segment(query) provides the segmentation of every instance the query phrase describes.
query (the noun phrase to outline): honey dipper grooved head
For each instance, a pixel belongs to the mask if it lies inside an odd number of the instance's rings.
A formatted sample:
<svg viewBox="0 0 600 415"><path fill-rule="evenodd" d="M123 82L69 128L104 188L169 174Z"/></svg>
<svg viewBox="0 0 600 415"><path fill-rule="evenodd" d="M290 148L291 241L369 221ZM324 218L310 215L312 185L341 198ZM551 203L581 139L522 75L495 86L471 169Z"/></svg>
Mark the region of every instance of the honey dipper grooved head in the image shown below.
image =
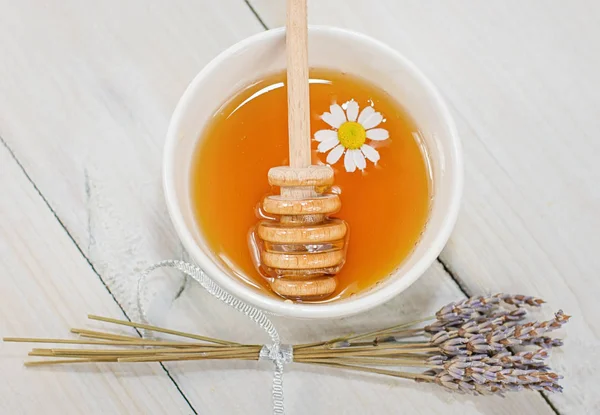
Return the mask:
<svg viewBox="0 0 600 415"><path fill-rule="evenodd" d="M335 275L345 263L347 233L347 224L341 220L327 217L341 209L341 203L339 195L322 193L333 184L333 171L330 166L319 165L305 168L280 167L272 168L269 172L269 184L281 187L281 195L267 196L262 202L263 212L276 216L278 220L262 220L253 231L261 242L258 268L270 279L270 285L274 292L285 298L301 300L323 299L334 293L337 285Z"/></svg>

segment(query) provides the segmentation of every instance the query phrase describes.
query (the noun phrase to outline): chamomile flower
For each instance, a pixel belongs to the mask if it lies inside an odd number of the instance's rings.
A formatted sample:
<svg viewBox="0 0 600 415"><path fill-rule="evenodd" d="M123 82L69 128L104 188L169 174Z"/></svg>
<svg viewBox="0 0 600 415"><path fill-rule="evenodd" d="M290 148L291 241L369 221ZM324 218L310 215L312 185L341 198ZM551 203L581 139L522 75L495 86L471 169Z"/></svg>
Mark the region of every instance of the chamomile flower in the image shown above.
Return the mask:
<svg viewBox="0 0 600 415"><path fill-rule="evenodd" d="M314 138L318 143L317 151L321 153L329 152L326 158L326 162L331 165L337 163L345 153L344 166L347 172L353 172L357 169L363 170L367 167L366 158L375 164L380 158L379 152L367 143L367 139L374 141L383 141L389 138L389 132L382 128L376 128L383 120L382 114L374 110L372 106L367 106L359 113L359 106L354 100L350 100L341 106L337 104L331 104L330 111L322 114L320 118L334 129L316 131Z"/></svg>

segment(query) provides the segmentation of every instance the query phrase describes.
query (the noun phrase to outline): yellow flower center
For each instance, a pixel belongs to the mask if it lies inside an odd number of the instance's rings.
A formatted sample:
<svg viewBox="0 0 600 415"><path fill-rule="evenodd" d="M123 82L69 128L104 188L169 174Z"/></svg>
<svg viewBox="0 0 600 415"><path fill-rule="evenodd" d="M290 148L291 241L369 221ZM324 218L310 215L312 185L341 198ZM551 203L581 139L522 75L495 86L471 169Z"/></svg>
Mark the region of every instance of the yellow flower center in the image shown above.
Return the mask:
<svg viewBox="0 0 600 415"><path fill-rule="evenodd" d="M358 149L365 143L366 139L366 131L362 125L357 122L347 121L340 126L338 130L338 138L340 142L345 148L355 150L353 149Z"/></svg>

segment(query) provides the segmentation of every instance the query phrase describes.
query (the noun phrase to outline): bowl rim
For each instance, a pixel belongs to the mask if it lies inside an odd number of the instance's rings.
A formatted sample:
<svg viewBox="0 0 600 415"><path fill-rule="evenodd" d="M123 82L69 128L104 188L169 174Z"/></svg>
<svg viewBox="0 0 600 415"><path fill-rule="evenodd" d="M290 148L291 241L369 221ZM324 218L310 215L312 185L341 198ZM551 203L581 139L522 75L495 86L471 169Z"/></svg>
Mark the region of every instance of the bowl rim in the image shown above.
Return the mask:
<svg viewBox="0 0 600 415"><path fill-rule="evenodd" d="M210 61L192 80L178 102L172 115L167 132L163 160L163 190L168 211L174 227L182 243L193 259L207 275L230 294L263 310L282 316L311 319L344 317L360 313L385 303L403 291L416 281L433 263L439 255L447 242L457 220L463 190L464 172L462 154L462 147L455 123L445 102L434 84L418 69L416 65L390 46L383 42L361 33L342 28L318 25L309 25L309 32L337 34L353 38L358 41L369 42L385 53L394 57L413 76L428 95L428 98L439 111L442 121L449 131L451 159L455 161L455 168L447 211L431 243L424 253L404 275L391 283L387 287L353 299L348 299L344 301L318 304L302 304L286 302L260 293L243 282L232 277L220 269L213 261L196 243L190 230L186 225L178 203L175 188L175 153L177 145L177 126L182 122L184 113L203 78L217 68L230 56L253 44L283 35L286 29L282 27L260 32L242 40L226 49Z"/></svg>

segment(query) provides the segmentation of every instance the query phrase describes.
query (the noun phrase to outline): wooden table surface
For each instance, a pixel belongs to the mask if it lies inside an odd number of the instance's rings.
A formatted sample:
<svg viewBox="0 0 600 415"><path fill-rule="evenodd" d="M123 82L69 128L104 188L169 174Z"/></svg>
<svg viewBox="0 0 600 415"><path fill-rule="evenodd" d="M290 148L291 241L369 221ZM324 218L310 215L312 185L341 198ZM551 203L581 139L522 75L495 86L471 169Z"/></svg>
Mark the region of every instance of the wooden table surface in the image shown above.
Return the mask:
<svg viewBox="0 0 600 415"><path fill-rule="evenodd" d="M288 414L600 414L600 346L600 277L600 162L600 2L593 0L509 0L490 2L475 0L423 2L419 0L313 0L310 4L310 22L351 28L385 41L413 61L436 83L452 109L464 145L466 172L464 202L458 224L439 261L405 293L371 312L342 320L311 322L274 319L286 342L309 341L360 329L375 328L429 314L448 301L468 295L500 291L538 295L549 302L547 312L560 308L575 316L565 331L565 347L553 353L552 365L565 375L563 395L520 393L504 398L455 396L428 385L291 365L285 376ZM161 190L161 153L169 116L190 79L220 51L251 34L284 24L284 0L103 0L0 0L0 335L63 337L71 326L89 326L85 315L90 312L121 318L137 318L133 302L136 272L155 260L186 257L169 221ZM244 362L80 366L26 369L22 365L26 345L0 344L0 414L192 414L265 414L270 412L270 365ZM243 341L264 342L264 335L241 317L177 275L162 275L153 282L160 295L153 300L153 322Z"/></svg>

